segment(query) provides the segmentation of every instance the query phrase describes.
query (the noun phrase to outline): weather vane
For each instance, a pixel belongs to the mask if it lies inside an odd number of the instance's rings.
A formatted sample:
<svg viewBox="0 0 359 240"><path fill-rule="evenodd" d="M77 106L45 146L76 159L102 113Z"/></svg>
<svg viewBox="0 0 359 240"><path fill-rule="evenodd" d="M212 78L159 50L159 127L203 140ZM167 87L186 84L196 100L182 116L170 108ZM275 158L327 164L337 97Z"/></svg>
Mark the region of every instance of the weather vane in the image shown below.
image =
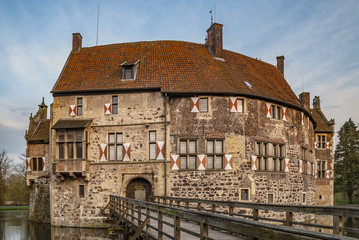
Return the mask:
<svg viewBox="0 0 359 240"><path fill-rule="evenodd" d="M209 12L211 15L211 26L213 23L213 17L212 10L209 11Z"/></svg>

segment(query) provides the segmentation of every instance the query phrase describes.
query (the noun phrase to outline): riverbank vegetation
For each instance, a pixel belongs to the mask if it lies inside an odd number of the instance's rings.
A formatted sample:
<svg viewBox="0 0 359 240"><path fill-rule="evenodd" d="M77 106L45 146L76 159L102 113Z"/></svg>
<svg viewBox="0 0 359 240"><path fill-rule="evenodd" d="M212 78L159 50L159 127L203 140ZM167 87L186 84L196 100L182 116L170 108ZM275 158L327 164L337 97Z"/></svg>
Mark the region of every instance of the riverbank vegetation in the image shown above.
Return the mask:
<svg viewBox="0 0 359 240"><path fill-rule="evenodd" d="M29 189L26 185L26 160L24 155L20 155L20 159L23 160L19 163L14 163L12 159L9 158L5 150L1 150L0 153L0 205L28 205L29 199Z"/></svg>

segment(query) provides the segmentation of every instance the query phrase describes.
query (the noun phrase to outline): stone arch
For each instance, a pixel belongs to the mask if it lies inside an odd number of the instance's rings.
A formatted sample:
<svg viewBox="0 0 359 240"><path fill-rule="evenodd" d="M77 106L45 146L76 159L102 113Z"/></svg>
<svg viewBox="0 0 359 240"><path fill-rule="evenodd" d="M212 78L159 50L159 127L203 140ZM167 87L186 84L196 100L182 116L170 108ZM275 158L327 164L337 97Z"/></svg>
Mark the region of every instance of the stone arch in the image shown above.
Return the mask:
<svg viewBox="0 0 359 240"><path fill-rule="evenodd" d="M135 178L131 180L128 184L126 188L126 197L144 201L149 201L149 197L152 193L152 187L151 183L147 180L139 177L140 178Z"/></svg>

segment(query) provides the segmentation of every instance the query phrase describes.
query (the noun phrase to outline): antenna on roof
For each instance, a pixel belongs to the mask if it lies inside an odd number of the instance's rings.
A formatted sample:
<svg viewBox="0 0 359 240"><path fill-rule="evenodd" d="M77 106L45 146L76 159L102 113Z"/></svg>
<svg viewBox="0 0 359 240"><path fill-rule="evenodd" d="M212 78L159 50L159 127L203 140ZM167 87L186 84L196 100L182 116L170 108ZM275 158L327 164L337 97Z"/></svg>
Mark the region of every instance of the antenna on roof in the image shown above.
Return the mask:
<svg viewBox="0 0 359 240"><path fill-rule="evenodd" d="M304 84L303 75L303 71L302 73L302 92L304 92Z"/></svg>
<svg viewBox="0 0 359 240"><path fill-rule="evenodd" d="M211 26L213 23L213 18L212 9L211 11L210 9L209 14L211 14Z"/></svg>
<svg viewBox="0 0 359 240"><path fill-rule="evenodd" d="M98 44L98 39L99 25L99 3L98 5L98 9L97 24L97 32L96 43L96 47Z"/></svg>

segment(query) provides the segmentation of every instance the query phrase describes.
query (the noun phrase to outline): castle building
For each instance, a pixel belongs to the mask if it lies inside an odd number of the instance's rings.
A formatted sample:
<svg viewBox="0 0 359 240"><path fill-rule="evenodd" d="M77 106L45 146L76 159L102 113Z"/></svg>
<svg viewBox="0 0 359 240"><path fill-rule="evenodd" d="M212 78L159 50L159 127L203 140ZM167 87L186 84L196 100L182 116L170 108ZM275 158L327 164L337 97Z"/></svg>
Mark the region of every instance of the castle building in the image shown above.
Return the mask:
<svg viewBox="0 0 359 240"><path fill-rule="evenodd" d="M315 129L317 122L309 108L298 99L284 78L284 56L277 57L277 66L230 51L223 49L222 24L214 23L207 31L206 45L180 41L160 41L125 43L91 47L82 47L82 36L78 33L73 34L72 50L59 77L52 90L53 100L50 111L48 153L41 154L50 184L50 200L51 224L55 226L66 226L91 227L104 225L100 209L108 204L110 194L145 200L152 194L167 196L283 204L316 204L317 192L316 168L318 160L315 156ZM28 176L30 185L36 185L36 180L30 180L34 170L30 169ZM28 159L36 158L32 152L28 152Z"/></svg>

